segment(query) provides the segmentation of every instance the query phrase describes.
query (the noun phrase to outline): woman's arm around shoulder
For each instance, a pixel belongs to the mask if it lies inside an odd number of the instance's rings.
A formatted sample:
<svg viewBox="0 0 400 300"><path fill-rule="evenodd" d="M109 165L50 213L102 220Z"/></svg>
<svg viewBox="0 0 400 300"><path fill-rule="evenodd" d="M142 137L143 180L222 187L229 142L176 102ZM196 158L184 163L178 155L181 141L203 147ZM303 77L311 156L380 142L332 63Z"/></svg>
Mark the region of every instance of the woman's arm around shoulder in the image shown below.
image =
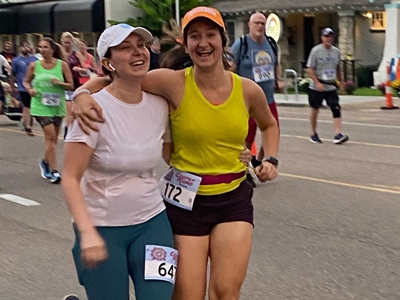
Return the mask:
<svg viewBox="0 0 400 300"><path fill-rule="evenodd" d="M148 72L142 82L142 87L145 91L161 96L167 100L171 104L176 108L183 96L185 85L185 70L179 70L177 71L169 69L162 68Z"/></svg>

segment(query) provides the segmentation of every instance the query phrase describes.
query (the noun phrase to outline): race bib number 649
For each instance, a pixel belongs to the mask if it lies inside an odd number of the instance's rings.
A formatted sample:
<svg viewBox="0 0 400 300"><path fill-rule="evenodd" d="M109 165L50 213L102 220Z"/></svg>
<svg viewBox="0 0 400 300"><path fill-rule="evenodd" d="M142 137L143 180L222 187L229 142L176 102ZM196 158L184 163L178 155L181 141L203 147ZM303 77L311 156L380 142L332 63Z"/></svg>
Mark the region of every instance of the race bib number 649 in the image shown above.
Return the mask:
<svg viewBox="0 0 400 300"><path fill-rule="evenodd" d="M146 245L145 270L145 280L159 280L166 281L170 282L174 284L175 280L177 265L178 257L178 250L168 247L156 245Z"/></svg>

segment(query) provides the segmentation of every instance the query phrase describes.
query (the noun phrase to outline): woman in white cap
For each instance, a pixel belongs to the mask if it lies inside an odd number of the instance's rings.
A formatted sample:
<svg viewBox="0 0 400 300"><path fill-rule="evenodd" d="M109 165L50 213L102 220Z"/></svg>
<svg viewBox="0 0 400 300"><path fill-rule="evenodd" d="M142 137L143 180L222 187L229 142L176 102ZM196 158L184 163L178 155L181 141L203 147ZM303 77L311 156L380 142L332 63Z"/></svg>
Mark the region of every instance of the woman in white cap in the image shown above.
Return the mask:
<svg viewBox="0 0 400 300"><path fill-rule="evenodd" d="M160 97L142 91L141 86L142 80L149 68L150 58L146 44L152 40L152 36L146 29L139 27L134 28L126 24L119 24L106 29L101 35L98 42L98 52L103 64L104 72L112 76L112 83L93 96L104 111L107 121L100 126L101 130L87 135L81 130L76 120L71 126L66 138L65 153L62 184L65 198L73 218L73 224L76 240L72 251L80 283L84 286L89 300L129 300L129 276L133 280L137 300L167 300L171 298L174 283L178 252L173 247L173 235L155 177L155 169L162 155L163 143L169 143L168 129L168 106L165 100Z"/></svg>
<svg viewBox="0 0 400 300"><path fill-rule="evenodd" d="M245 278L252 248L253 220L252 189L245 181L245 168L237 159L247 134L249 114L256 120L261 132L265 157L261 165L256 168L255 172L261 181L273 180L277 175L279 135L278 126L267 105L264 93L259 86L252 81L225 70L223 62L224 51L227 41L223 19L217 10L209 7L196 7L185 15L182 21L184 45L193 62L193 67L177 71L162 69L149 72L142 84L144 90L163 96L169 103L171 112L170 117L174 148L170 169L160 182L170 221L174 232L175 246L179 251L179 262L173 300L203 300L206 294L207 280L207 263L210 258L210 279L208 295L211 300L239 299L241 286ZM76 97L78 103L76 112L84 129L98 127L89 120L102 121L100 107L82 89L81 94ZM85 87L95 91L108 82L102 79L88 83ZM99 117L90 116L89 112L93 107L99 112Z"/></svg>

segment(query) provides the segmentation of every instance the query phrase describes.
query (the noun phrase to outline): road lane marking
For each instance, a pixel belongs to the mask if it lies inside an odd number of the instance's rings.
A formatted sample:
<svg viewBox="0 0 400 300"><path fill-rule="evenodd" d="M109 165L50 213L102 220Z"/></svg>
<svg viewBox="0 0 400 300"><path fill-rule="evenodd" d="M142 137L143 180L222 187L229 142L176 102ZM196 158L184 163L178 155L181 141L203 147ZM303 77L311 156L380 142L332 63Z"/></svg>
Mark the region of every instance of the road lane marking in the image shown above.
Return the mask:
<svg viewBox="0 0 400 300"><path fill-rule="evenodd" d="M24 131L19 130L15 129L4 128L0 128L0 131L2 131L15 132L21 134L26 135L26 132ZM43 137L44 136L43 132L39 131L32 130L34 131L32 132L36 135L34 136L39 136ZM62 137L60 134L59 137ZM30 138L32 138L31 136Z"/></svg>
<svg viewBox="0 0 400 300"><path fill-rule="evenodd" d="M345 122L342 122L342 124L351 125L362 126L380 128L400 129L400 126L392 125L373 124L367 123L346 122ZM310 122L310 120L309 119L297 118L279 117L280 120L297 121ZM333 121L325 120L318 120L319 123L326 123L333 124Z"/></svg>
<svg viewBox="0 0 400 300"><path fill-rule="evenodd" d="M10 194L0 194L0 198L12 202L22 205L27 206L36 206L41 205L41 204L35 201L25 198L20 197L16 195Z"/></svg>
<svg viewBox="0 0 400 300"><path fill-rule="evenodd" d="M340 182L328 180L317 178L299 175L284 173L279 173L280 176L288 177L293 178L306 180L324 183L354 188L363 189L378 192L388 193L395 194L399 194L400 196L400 191L393 190L382 188L373 187L355 184Z"/></svg>
<svg viewBox="0 0 400 300"><path fill-rule="evenodd" d="M374 143L360 142L353 141L349 141L345 143L348 144L353 144L370 146L377 147L392 148L396 149L400 149L400 145L379 144ZM294 138L310 140L310 137L294 135L281 134L281 137L285 137ZM321 138L322 141L328 142L332 142L332 139L325 139Z"/></svg>

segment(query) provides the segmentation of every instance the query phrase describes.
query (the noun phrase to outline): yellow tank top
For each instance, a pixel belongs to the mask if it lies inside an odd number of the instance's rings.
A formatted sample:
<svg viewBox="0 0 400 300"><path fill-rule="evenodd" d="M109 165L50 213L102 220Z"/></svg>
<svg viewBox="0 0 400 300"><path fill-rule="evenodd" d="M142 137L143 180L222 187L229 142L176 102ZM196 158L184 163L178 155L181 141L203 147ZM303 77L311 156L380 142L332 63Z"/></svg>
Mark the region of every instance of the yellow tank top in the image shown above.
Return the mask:
<svg viewBox="0 0 400 300"><path fill-rule="evenodd" d="M177 109L170 114L171 127L174 144L174 152L172 156L171 165L179 170L201 175L216 175L241 172L247 169L239 160L239 156L243 148L244 142L248 132L248 123L249 115L244 101L241 77L232 72L233 87L229 97L222 105L213 105L203 96L194 79L193 67L185 69L185 92L181 103ZM244 176L231 182L211 185L200 185L198 195L213 195L225 193L234 190L246 178Z"/></svg>

